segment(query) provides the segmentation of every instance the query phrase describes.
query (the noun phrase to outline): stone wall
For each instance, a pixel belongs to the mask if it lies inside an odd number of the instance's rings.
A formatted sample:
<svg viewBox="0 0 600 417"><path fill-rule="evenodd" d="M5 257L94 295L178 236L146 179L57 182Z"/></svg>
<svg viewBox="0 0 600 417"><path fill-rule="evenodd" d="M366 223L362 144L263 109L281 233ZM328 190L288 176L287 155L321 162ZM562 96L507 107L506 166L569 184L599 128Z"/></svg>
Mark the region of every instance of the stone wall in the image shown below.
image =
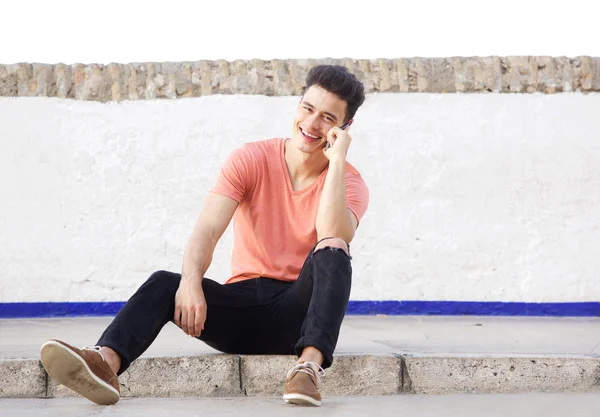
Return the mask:
<svg viewBox="0 0 600 417"><path fill-rule="evenodd" d="M56 65L23 63L10 65L0 65L0 97L55 97L106 102L128 100L193 97L215 94L252 94L272 96L300 95L307 71L315 65L323 63L345 65L363 81L367 92L392 92L473 93L485 92L506 93L528 93L591 92L600 91L600 58L584 56L574 58L525 56L521 57L425 58L362 60L344 59L298 60L206 61L171 63L93 64Z"/></svg>

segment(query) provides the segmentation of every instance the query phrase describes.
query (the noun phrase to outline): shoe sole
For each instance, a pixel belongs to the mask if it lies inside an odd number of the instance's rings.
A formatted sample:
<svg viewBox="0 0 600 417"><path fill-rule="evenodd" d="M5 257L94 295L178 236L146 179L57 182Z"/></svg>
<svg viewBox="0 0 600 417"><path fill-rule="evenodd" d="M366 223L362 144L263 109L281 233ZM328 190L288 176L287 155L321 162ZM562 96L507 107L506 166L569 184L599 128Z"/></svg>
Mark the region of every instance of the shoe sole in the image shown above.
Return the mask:
<svg viewBox="0 0 600 417"><path fill-rule="evenodd" d="M321 406L321 401L315 399L309 396L303 394L295 393L291 393L289 394L285 394L283 397L286 403L294 404L298 405L302 405Z"/></svg>
<svg viewBox="0 0 600 417"><path fill-rule="evenodd" d="M99 405L111 405L119 401L120 395L116 389L96 376L90 369L84 359L67 347L55 341L48 341L41 346L41 359L44 367L52 379Z"/></svg>

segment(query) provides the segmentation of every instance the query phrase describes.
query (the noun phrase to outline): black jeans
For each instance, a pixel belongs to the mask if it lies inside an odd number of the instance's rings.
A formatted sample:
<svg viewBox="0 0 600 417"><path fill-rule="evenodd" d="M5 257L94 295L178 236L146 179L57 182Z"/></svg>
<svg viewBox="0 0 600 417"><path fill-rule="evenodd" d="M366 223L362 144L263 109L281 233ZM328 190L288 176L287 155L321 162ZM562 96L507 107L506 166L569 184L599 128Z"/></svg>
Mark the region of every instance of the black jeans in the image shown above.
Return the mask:
<svg viewBox="0 0 600 417"><path fill-rule="evenodd" d="M312 249L304 264L296 282L286 282L263 277L224 285L206 278L202 281L207 307L205 326L199 338L213 348L231 354L300 354L305 347L314 346L324 355L323 369L330 366L349 298L351 285L351 259L342 249L332 247L316 250ZM154 341L165 324L174 319L175 297L182 275L165 271L157 271L148 279L127 302L101 336L96 345L110 347L120 355L122 363L118 374L124 372Z"/></svg>

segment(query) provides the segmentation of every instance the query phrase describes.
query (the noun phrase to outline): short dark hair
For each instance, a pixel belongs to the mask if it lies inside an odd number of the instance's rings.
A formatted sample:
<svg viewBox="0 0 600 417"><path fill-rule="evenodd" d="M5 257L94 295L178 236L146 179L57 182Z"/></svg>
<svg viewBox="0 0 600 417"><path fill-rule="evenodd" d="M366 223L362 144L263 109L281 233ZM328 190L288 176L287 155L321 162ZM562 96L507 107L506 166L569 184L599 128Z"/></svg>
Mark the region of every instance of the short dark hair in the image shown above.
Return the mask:
<svg viewBox="0 0 600 417"><path fill-rule="evenodd" d="M308 73L306 80L306 85L303 90L303 94L311 85L316 85L336 95L347 103L346 113L344 123L352 119L358 109L363 103L365 99L364 91L364 87L361 81L344 66L336 65L320 65L312 68Z"/></svg>

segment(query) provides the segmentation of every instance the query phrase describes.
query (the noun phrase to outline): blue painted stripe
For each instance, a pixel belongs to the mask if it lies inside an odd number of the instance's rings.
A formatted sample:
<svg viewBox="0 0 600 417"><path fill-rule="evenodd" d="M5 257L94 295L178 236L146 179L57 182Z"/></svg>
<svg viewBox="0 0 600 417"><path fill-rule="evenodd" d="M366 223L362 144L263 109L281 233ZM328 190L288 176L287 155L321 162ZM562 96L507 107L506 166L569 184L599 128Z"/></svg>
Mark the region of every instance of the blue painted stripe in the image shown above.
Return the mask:
<svg viewBox="0 0 600 417"><path fill-rule="evenodd" d="M507 302L470 302L448 301L350 301L347 314L364 315L384 314L391 315L469 315L492 316L555 316L564 317L568 316L585 317L593 317L600 316L600 302L543 303Z"/></svg>
<svg viewBox="0 0 600 417"><path fill-rule="evenodd" d="M111 316L116 315L125 303L123 302L34 302L30 303L20 302L14 303L0 303L0 318L22 318L45 317L64 317L87 316Z"/></svg>
<svg viewBox="0 0 600 417"><path fill-rule="evenodd" d="M469 302L447 301L350 301L348 306L347 313L353 315L374 315L378 314L393 315L450 315L513 316L600 317L600 302L543 303L505 302ZM85 316L114 316L123 306L125 302L48 302L20 303L0 303L0 318L66 317Z"/></svg>

